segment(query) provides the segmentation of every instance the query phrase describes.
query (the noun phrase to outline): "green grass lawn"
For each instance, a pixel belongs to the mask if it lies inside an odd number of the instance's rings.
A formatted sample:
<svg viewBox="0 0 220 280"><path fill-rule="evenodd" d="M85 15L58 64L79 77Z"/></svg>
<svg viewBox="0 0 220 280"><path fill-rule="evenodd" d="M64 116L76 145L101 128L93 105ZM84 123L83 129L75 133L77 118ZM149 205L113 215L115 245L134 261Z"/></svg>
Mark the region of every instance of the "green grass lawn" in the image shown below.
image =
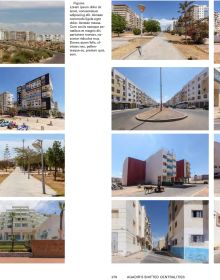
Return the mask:
<svg viewBox="0 0 220 280"><path fill-rule="evenodd" d="M25 244L27 243L23 242L15 242L14 247L14 252L28 252L29 250L29 249ZM0 242L0 252L10 252L11 250L11 242L5 241L7 242L2 241L4 242Z"/></svg>

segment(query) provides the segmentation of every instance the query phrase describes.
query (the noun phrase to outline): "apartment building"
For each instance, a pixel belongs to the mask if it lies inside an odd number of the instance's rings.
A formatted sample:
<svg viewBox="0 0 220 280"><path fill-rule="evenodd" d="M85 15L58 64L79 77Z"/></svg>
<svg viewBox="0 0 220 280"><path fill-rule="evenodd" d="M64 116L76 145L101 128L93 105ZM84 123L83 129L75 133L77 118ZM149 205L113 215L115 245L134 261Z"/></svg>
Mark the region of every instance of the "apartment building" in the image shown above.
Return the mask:
<svg viewBox="0 0 220 280"><path fill-rule="evenodd" d="M144 206L141 206L140 201L128 200L112 201L112 254L115 255L127 256L145 249L152 250L152 237L150 221L148 217Z"/></svg>
<svg viewBox="0 0 220 280"><path fill-rule="evenodd" d="M209 105L209 81L208 68L206 68L203 70L185 85L184 85L180 91L179 91L169 100L166 103L167 106L180 106L181 108L181 103L186 103L188 108L189 107L194 106L198 108L202 108Z"/></svg>
<svg viewBox="0 0 220 280"><path fill-rule="evenodd" d="M216 141L214 143L214 176L216 177L220 177L220 143Z"/></svg>
<svg viewBox="0 0 220 280"><path fill-rule="evenodd" d="M123 164L122 184L122 185L127 186L134 186L140 184L144 184L145 182L146 163L145 161L140 160L133 158L130 157L126 158Z"/></svg>
<svg viewBox="0 0 220 280"><path fill-rule="evenodd" d="M140 106L149 107L157 105L157 102L154 100L134 83L118 71L117 70L113 68L112 71L112 108L113 110L118 109L124 109L139 108Z"/></svg>
<svg viewBox="0 0 220 280"><path fill-rule="evenodd" d="M31 31L16 31L0 30L0 40L9 41L32 41L36 40L36 33L35 33Z"/></svg>
<svg viewBox="0 0 220 280"><path fill-rule="evenodd" d="M157 242L157 244L156 249L160 251L163 249L166 249L166 242L165 238L161 239Z"/></svg>
<svg viewBox="0 0 220 280"><path fill-rule="evenodd" d="M208 6L206 5L197 5L195 4L193 5L187 10L186 15L187 16L191 17L193 20L202 20L206 18L208 18L209 14L208 10Z"/></svg>
<svg viewBox="0 0 220 280"><path fill-rule="evenodd" d="M220 201L215 201L214 204L214 248L216 249L220 249Z"/></svg>
<svg viewBox="0 0 220 280"><path fill-rule="evenodd" d="M9 112L10 108L12 108L14 106L13 101L13 94L7 91L6 91L2 93L0 93L0 114L7 114Z"/></svg>
<svg viewBox="0 0 220 280"><path fill-rule="evenodd" d="M17 87L17 102L19 113L31 114L33 115L40 116L44 116L46 117L50 115L54 107L53 94L53 87L51 77L49 73L46 74L41 76L31 81L30 81L23 85Z"/></svg>
<svg viewBox="0 0 220 280"><path fill-rule="evenodd" d="M47 220L46 216L40 213L36 212L36 211L25 206L13 206L12 208L0 213L0 240L7 241L7 240L11 240L11 236L12 222L11 213L14 213L13 225L13 229L15 240L21 241L24 240L30 240L35 238L34 236L34 232L36 228L40 226L40 224L41 224Z"/></svg>
<svg viewBox="0 0 220 280"><path fill-rule="evenodd" d="M191 178L190 166L190 162L184 159L176 161L176 181L179 182L185 183L189 183L189 179Z"/></svg>
<svg viewBox="0 0 220 280"><path fill-rule="evenodd" d="M214 15L214 30L215 34L219 35L220 33L220 12L216 12L215 10Z"/></svg>
<svg viewBox="0 0 220 280"><path fill-rule="evenodd" d="M175 181L176 173L176 155L172 152L168 151L164 149L160 149L159 151L152 155L146 160L146 164L145 181L148 184L152 184L157 185L158 183L163 184L164 184Z"/></svg>
<svg viewBox="0 0 220 280"><path fill-rule="evenodd" d="M208 201L200 201L170 201L169 206L168 212L169 217L168 242L168 248L172 254L178 257L194 262L208 262L208 256L209 232L208 228L209 220L209 216Z"/></svg>
<svg viewBox="0 0 220 280"><path fill-rule="evenodd" d="M135 28L141 28L141 17L135 13L132 9L127 6L129 5L123 4L113 4L112 7L112 13L117 14L124 18L125 19L127 24L126 29L128 30L132 30Z"/></svg>
<svg viewBox="0 0 220 280"><path fill-rule="evenodd" d="M38 34L36 35L36 39L37 41L48 42L64 42L65 40L65 39L64 35L60 34Z"/></svg>

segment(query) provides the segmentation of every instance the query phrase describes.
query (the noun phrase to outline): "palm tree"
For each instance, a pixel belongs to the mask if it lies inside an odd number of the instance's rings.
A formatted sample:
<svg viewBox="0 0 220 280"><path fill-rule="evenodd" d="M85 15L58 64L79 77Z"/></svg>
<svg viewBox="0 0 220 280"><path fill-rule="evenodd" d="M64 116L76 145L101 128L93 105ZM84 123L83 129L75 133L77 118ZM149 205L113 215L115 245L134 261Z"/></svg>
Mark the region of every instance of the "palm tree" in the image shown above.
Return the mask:
<svg viewBox="0 0 220 280"><path fill-rule="evenodd" d="M65 202L63 202L59 201L60 215L60 229L59 227L60 231L60 240L64 239L63 238L63 217L65 209Z"/></svg>
<svg viewBox="0 0 220 280"><path fill-rule="evenodd" d="M185 41L187 41L187 24L190 18L189 17L188 15L187 17L187 12L191 6L194 2L195 1L184 1L183 3L179 3L179 11L178 11L182 16L181 18L184 23L185 35Z"/></svg>
<svg viewBox="0 0 220 280"><path fill-rule="evenodd" d="M14 249L14 245L15 241L14 234L14 219L16 214L14 213L16 212L10 212L9 216L11 219L11 250L13 253Z"/></svg>

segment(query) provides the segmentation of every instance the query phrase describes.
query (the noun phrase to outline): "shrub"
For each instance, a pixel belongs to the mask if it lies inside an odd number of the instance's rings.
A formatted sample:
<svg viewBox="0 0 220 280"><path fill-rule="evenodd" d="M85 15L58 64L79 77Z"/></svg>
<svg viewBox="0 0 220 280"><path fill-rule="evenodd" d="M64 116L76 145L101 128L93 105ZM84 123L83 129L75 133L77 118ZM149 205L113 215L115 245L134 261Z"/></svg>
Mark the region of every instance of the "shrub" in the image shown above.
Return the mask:
<svg viewBox="0 0 220 280"><path fill-rule="evenodd" d="M134 28L133 30L133 34L136 35L140 35L141 34L141 30L138 28Z"/></svg>

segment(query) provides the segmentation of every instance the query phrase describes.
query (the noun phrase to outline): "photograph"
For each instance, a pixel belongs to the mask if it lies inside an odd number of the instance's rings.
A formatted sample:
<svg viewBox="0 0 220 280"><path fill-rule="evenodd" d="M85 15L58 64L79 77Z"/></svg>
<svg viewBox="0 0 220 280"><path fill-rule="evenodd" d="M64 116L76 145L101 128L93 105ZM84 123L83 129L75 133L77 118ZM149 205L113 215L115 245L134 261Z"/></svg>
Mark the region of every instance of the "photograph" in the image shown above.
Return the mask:
<svg viewBox="0 0 220 280"><path fill-rule="evenodd" d="M220 1L216 1L216 0L214 2L214 63L219 64L220 62Z"/></svg>
<svg viewBox="0 0 220 280"><path fill-rule="evenodd" d="M64 105L65 93L65 71L63 67L18 67L0 67L0 130L6 131L19 130L17 131L38 130L64 130L65 104Z"/></svg>
<svg viewBox="0 0 220 280"><path fill-rule="evenodd" d="M208 130L209 124L209 69L196 67L166 67L162 68L154 67L123 67L119 68L112 68L112 80L111 84L112 88L112 129L115 130Z"/></svg>
<svg viewBox="0 0 220 280"><path fill-rule="evenodd" d="M208 145L208 134L114 134L112 137L112 196L115 197L208 197L209 184Z"/></svg>
<svg viewBox="0 0 220 280"><path fill-rule="evenodd" d="M57 197L65 195L65 152L64 135L60 134L22 134L6 135L0 134L0 197Z"/></svg>
<svg viewBox="0 0 220 280"><path fill-rule="evenodd" d="M214 204L214 262L216 263L220 263L220 201L215 201Z"/></svg>
<svg viewBox="0 0 220 280"><path fill-rule="evenodd" d="M208 1L148 1L112 1L112 59L115 60L209 60L209 5Z"/></svg>
<svg viewBox="0 0 220 280"><path fill-rule="evenodd" d="M64 263L65 253L65 202L61 200L54 201L26 200L28 201L18 200L20 201L0 201L0 263Z"/></svg>
<svg viewBox="0 0 220 280"><path fill-rule="evenodd" d="M216 67L214 69L214 129L216 130L220 130L220 96L220 68Z"/></svg>
<svg viewBox="0 0 220 280"><path fill-rule="evenodd" d="M215 134L214 137L214 193L216 197L220 197L220 134Z"/></svg>
<svg viewBox="0 0 220 280"><path fill-rule="evenodd" d="M65 18L65 5L64 1L3 1L0 1L0 64L34 64L38 63L45 64L65 64L65 30L64 26Z"/></svg>
<svg viewBox="0 0 220 280"><path fill-rule="evenodd" d="M209 202L205 200L170 200L151 201L133 200L112 200L112 263L204 263L209 263Z"/></svg>

